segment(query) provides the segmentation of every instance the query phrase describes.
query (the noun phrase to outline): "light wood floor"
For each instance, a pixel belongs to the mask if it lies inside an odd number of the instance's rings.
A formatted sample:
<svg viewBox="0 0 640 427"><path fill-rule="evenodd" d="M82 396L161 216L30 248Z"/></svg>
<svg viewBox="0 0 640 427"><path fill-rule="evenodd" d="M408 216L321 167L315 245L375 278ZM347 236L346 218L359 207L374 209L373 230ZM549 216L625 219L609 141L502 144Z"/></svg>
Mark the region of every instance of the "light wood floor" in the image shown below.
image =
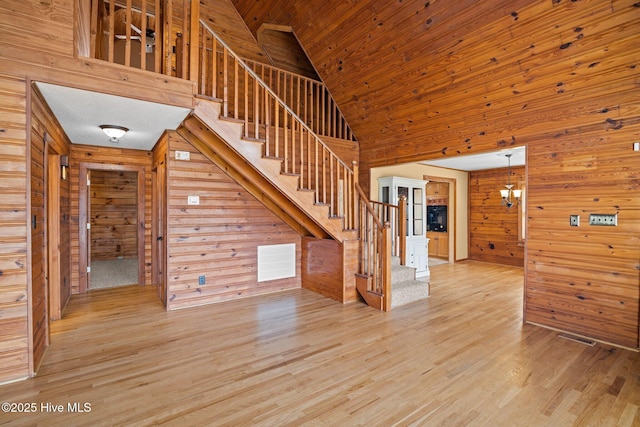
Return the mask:
<svg viewBox="0 0 640 427"><path fill-rule="evenodd" d="M99 290L72 299L64 320L52 324L52 343L37 378L0 387L0 401L21 403L36 402L39 408L36 414L0 414L0 424L56 426L83 425L118 425L233 426L254 425L277 426L321 425L342 426L444 425L451 426L625 426L640 425L640 358L638 353L598 344L593 347L556 337L557 332L522 323L522 269L472 262L432 267L432 297L385 314L360 304L342 305L303 289L169 313L164 311L151 288L129 287ZM39 410L42 402L64 405L64 413L51 414ZM91 412L68 413L67 403L90 403Z"/></svg>

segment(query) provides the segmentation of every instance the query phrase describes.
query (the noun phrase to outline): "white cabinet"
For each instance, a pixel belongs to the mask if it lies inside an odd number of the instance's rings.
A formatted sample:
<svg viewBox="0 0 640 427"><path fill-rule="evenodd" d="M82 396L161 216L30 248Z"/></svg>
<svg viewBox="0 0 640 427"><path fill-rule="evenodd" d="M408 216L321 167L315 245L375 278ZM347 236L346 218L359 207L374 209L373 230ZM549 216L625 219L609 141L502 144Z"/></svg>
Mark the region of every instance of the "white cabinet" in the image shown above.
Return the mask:
<svg viewBox="0 0 640 427"><path fill-rule="evenodd" d="M407 265L416 268L416 277L424 277L429 275L428 260L428 240L426 237L426 193L425 193L427 181L393 176L378 178L379 190L379 201L396 205L398 205L401 196L406 196L407 212L407 225L406 230L407 250ZM395 228L392 232L396 233Z"/></svg>

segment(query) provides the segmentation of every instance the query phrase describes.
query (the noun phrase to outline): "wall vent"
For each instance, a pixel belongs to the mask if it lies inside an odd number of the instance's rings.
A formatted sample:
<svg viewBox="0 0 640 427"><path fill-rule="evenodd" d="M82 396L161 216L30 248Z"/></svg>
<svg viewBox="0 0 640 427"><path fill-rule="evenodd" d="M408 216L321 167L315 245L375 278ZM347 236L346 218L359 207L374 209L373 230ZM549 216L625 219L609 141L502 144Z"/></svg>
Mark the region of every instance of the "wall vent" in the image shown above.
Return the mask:
<svg viewBox="0 0 640 427"><path fill-rule="evenodd" d="M257 257L258 261L257 276L257 281L260 282L279 279L296 277L296 246L294 242L290 244L284 244L260 246L257 247Z"/></svg>

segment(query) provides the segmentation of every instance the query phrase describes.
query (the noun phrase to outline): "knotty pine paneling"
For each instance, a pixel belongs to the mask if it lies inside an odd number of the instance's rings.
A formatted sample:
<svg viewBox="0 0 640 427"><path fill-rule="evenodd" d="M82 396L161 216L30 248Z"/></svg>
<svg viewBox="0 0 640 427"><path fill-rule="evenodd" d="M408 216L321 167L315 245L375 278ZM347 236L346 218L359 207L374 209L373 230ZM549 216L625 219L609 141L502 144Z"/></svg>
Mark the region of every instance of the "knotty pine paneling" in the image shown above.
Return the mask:
<svg viewBox="0 0 640 427"><path fill-rule="evenodd" d="M74 15L75 1L65 0L42 1L38 0L5 0L0 3L0 40L3 40L3 48L0 54L0 73L5 73L22 76L29 76L32 80L96 91L189 108L193 106L193 82L139 70L84 57L75 57L74 32Z"/></svg>
<svg viewBox="0 0 640 427"><path fill-rule="evenodd" d="M80 293L79 282L80 278L79 263L79 184L78 180L79 164L83 162L107 165L118 165L144 167L145 183L144 217L142 221L144 225L144 246L145 284L151 283L151 218L152 212L151 208L152 188L151 182L152 152L146 151L72 144L71 149L70 161L71 177L71 216L72 220L71 231L71 246L72 284L72 293Z"/></svg>
<svg viewBox="0 0 640 427"><path fill-rule="evenodd" d="M70 282L69 207L69 180L61 180L59 165L54 172L49 170L48 159L51 155L59 163L58 155L69 155L69 141L55 118L37 89L32 87L30 100L31 122L31 168L30 172L31 186L31 263L32 267L31 282L31 297L33 349L33 368L37 371L49 342L49 321L61 318L60 314L70 297ZM59 223L53 229L57 231L59 241L55 244L49 240L48 204L53 202L53 197L58 197L59 215ZM50 175L55 175L59 183L58 193L51 193ZM50 265L48 260L52 256L60 261L58 266ZM60 283L57 289L52 283ZM33 220L35 215L35 228Z"/></svg>
<svg viewBox="0 0 640 427"><path fill-rule="evenodd" d="M91 172L91 260L107 260L121 258L137 258L137 173L128 171L100 171L96 170Z"/></svg>
<svg viewBox="0 0 640 427"><path fill-rule="evenodd" d="M226 44L240 57L264 63L272 63L263 50L259 47L255 37L247 27L230 0L208 0L200 4L200 17L215 33L219 35Z"/></svg>
<svg viewBox="0 0 640 427"><path fill-rule="evenodd" d="M640 154L632 151L629 134L640 132L639 125L626 127L623 123L622 128L605 133L595 132L563 136L554 144L546 144L528 152L528 224L525 296L525 320L631 348L638 348L638 324L640 280L640 203L639 168ZM589 215L593 213L618 214L617 227L589 226ZM580 225L574 228L569 225L569 215L580 215Z"/></svg>
<svg viewBox="0 0 640 427"><path fill-rule="evenodd" d="M27 197L27 148L26 143L27 133L26 81L22 79L0 74L0 165L0 191L0 279L0 383L28 377L30 373L28 317L29 303L27 281L28 244Z"/></svg>
<svg viewBox="0 0 640 427"><path fill-rule="evenodd" d="M294 288L301 287L300 259L301 253L301 237L242 188L177 134L171 132L169 141L168 190L168 273L168 309L174 309L206 304ZM296 277L257 283L257 246L278 244L296 243ZM175 161L175 150L190 152L190 161ZM196 206L187 204L188 195L200 196L200 204ZM206 285L198 285L198 277L205 275Z"/></svg>
<svg viewBox="0 0 640 427"><path fill-rule="evenodd" d="M306 52L337 101L361 143L362 166L377 166L482 151L502 146L546 139L570 125L605 122L604 110L609 110L612 119L623 110L622 117L638 115L631 106L636 105L634 60L640 48L635 42L638 7L634 1L615 1L609 4L585 1L487 1L482 3L467 1L457 3L405 1L399 4L373 0L352 4L334 2L308 3L272 0L267 3L250 0L233 0L251 31L256 32L262 23L291 25Z"/></svg>
<svg viewBox="0 0 640 427"><path fill-rule="evenodd" d="M40 364L45 351L49 344L49 316L47 280L48 268L46 240L46 168L46 135L37 125L31 127L30 166L30 207L31 263L31 287L29 296L31 315L31 335L32 339L31 350L33 357L33 369L36 370Z"/></svg>
<svg viewBox="0 0 640 427"><path fill-rule="evenodd" d="M507 182L507 169L497 169L469 172L469 259L515 266L524 266L524 247L519 242L518 223L518 212L521 206L515 205L508 209L501 204L501 196L499 192ZM515 188L521 188L517 182L525 182L525 167L513 167L511 171L511 182Z"/></svg>

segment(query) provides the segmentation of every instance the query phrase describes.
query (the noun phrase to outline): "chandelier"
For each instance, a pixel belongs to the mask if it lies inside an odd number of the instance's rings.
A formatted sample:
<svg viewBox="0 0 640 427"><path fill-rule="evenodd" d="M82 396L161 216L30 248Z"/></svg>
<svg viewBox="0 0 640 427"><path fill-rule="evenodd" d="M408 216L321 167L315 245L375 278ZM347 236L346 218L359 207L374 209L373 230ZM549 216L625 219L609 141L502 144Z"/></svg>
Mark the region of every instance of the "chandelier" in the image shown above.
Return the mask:
<svg viewBox="0 0 640 427"><path fill-rule="evenodd" d="M511 174L510 165L510 159L513 154L506 154L508 161L508 179L504 189L500 189L502 200L501 204L507 208L511 208L515 204L520 204L521 192L523 191L519 189L513 189L514 185L510 181Z"/></svg>

